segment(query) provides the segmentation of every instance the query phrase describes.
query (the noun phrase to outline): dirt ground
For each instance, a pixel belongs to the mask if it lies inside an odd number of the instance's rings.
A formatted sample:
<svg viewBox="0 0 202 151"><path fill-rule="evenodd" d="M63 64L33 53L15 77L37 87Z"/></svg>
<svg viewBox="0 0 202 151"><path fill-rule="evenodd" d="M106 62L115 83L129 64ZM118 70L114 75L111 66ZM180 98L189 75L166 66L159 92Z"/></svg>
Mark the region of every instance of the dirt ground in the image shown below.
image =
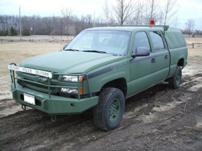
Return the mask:
<svg viewBox="0 0 202 151"><path fill-rule="evenodd" d="M123 121L118 129L108 132L104 132L94 127L92 120L92 115L90 111L77 115L58 116L56 122L51 122L48 115L35 110L21 111L20 106L12 100L9 90L9 78L7 69L7 65L11 62L19 62L23 59L28 57L61 49L65 42L31 42L27 41L21 42L6 42L4 41L0 43L0 132L0 150L10 151L15 150L59 150L63 151L76 150L92 151L99 150L116 150L120 151L124 150L141 151L163 150L168 151L202 151L202 48L190 49L188 64L183 71L183 82L180 89L174 90L170 89L167 84L160 84L150 89L127 100L126 111Z"/></svg>

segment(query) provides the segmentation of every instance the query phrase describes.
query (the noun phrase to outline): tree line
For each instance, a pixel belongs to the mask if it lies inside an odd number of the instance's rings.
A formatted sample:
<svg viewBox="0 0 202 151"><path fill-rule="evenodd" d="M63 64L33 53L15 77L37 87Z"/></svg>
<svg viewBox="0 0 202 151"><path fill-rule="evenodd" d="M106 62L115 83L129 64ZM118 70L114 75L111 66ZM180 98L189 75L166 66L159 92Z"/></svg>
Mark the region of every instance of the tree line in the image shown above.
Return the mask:
<svg viewBox="0 0 202 151"><path fill-rule="evenodd" d="M95 21L94 22L91 16L84 16L80 18L77 17L72 15L67 15L69 16L55 17L50 17L30 16L23 16L21 19L22 31L22 35L70 35L74 35L78 33L82 30L93 26L102 26L102 23L97 20ZM0 16L0 35L4 36L9 35L15 35L19 34L20 25L19 20L20 20L18 16Z"/></svg>
<svg viewBox="0 0 202 151"><path fill-rule="evenodd" d="M123 25L147 25L150 19L154 19L156 22L156 24L165 25L169 25L176 26L178 18L177 17L177 0L165 0L163 4L158 0L140 0L142 1L134 0L116 0L114 5L109 5L107 0L106 1L103 7L103 12L104 16L101 18L95 18L91 16L93 15L88 15L80 17L73 15L72 11L68 9L61 10L61 16L46 17L34 16L22 16L21 18L18 16L12 16L0 15L0 35L4 36L8 35L12 36L13 35L18 35L20 30L20 24L22 31L22 35L76 35L82 30L86 28L97 26ZM184 32L190 34L194 32L194 27L195 25L193 20L189 19L185 25Z"/></svg>

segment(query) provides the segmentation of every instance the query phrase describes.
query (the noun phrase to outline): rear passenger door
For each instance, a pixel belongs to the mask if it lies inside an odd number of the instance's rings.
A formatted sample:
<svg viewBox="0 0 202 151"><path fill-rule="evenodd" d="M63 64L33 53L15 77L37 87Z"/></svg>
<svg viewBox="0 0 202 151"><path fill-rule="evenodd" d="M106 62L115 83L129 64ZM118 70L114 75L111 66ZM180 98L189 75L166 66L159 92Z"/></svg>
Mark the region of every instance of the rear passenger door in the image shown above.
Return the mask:
<svg viewBox="0 0 202 151"><path fill-rule="evenodd" d="M151 56L151 72L153 79L154 84L156 84L166 79L168 75L169 71L169 66L170 58L168 49L165 42L165 39L163 39L163 35L161 31L153 31L149 32L149 35L152 48L152 52L150 56Z"/></svg>

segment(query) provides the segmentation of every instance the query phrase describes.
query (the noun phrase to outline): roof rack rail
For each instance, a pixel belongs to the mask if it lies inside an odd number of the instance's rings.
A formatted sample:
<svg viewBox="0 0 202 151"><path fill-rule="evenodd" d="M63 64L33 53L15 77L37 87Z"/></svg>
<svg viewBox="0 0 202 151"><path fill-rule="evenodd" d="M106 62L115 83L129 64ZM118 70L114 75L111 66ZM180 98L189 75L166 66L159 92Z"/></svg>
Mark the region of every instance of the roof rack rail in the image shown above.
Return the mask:
<svg viewBox="0 0 202 151"><path fill-rule="evenodd" d="M170 28L169 27L168 25L155 25L155 27L160 27L164 28L164 31L166 31Z"/></svg>
<svg viewBox="0 0 202 151"><path fill-rule="evenodd" d="M117 26L128 27L126 26L133 27L150 27L150 25L115 25L113 26ZM150 28L159 27L163 28L164 31L166 31L170 28L169 27L168 25L156 25L153 27Z"/></svg>

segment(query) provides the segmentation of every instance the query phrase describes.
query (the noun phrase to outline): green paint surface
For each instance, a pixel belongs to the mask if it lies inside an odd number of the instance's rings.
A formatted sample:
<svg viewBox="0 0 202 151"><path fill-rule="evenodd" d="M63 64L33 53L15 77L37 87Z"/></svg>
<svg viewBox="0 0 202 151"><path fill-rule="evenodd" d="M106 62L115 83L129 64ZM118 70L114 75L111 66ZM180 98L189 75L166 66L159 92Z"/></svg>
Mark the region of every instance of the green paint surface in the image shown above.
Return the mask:
<svg viewBox="0 0 202 151"><path fill-rule="evenodd" d="M55 74L64 74L69 75L76 74L85 75L86 77L83 83L62 82L58 76L53 77L50 81L50 83L44 82L41 86L32 84L32 82L39 82L38 77L31 75L24 75L20 73L17 73L18 77L23 78L30 81L29 87L22 87L15 79L15 85L13 82L12 85L13 97L17 102L40 110L50 114L79 113L93 107L98 103L99 93L102 90L103 86L115 80L124 80L127 89L126 98L127 98L147 89L173 76L175 72L176 66L180 60L183 60L185 66L187 62L187 47L183 35L178 29L170 28L166 31L160 27L156 27L152 28L148 27L137 27L105 27L86 29L92 31L94 30L105 31L115 30L131 32L127 51L126 55L119 56L115 55L91 52L86 52L68 51L56 52L27 59L21 62L20 66L24 67L49 71ZM150 50L150 56L132 57L132 54L135 36L139 32L144 32L147 34L151 49ZM51 94L47 93L53 88L47 88L50 86L58 86L58 92L62 86L78 88L83 88L85 97L74 98ZM151 31L155 31L161 33L165 47L165 48L159 51L155 51L152 44L150 34ZM21 97L23 93L31 94L42 103L39 105L32 105L25 103ZM152 58L155 58L155 62L152 64Z"/></svg>

